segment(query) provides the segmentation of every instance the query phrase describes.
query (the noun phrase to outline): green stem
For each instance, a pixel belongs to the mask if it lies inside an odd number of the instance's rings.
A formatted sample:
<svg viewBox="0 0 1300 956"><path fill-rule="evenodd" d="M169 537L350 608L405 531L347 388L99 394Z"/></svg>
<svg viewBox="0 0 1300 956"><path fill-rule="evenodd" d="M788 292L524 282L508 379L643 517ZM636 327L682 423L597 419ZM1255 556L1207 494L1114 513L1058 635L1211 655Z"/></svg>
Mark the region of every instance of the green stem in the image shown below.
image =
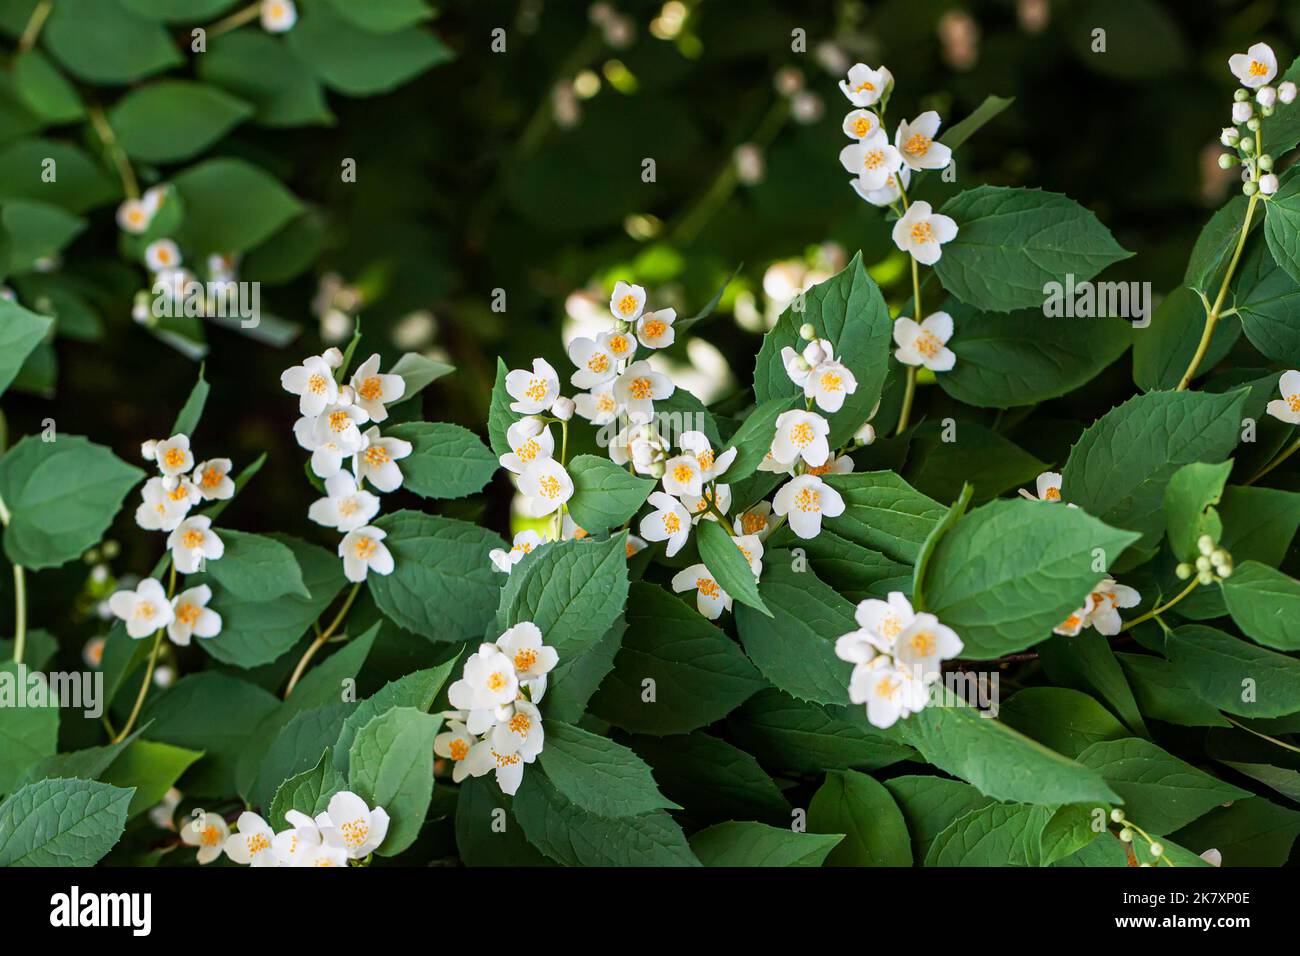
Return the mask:
<svg viewBox="0 0 1300 956"><path fill-rule="evenodd" d="M53 7L53 0L41 0L33 10L19 41L18 47L19 53L30 49L34 46L45 23Z"/></svg>
<svg viewBox="0 0 1300 956"><path fill-rule="evenodd" d="M1129 630L1146 621L1157 617L1178 603L1194 590L1199 582L1194 575L1186 587L1176 596L1164 604L1156 607L1136 618L1132 621L1122 625L1121 631Z"/></svg>
<svg viewBox="0 0 1300 956"><path fill-rule="evenodd" d="M155 632L153 645L148 659L145 673L132 710L126 723L118 734L113 738L112 743L118 743L125 739L131 731L140 713L150 687L160 649L165 628L160 628ZM169 571L169 581L167 594L168 600L174 595L176 582L176 569L173 563Z"/></svg>
<svg viewBox="0 0 1300 956"><path fill-rule="evenodd" d="M356 582L333 619L323 632L321 631L304 653L297 664L284 693L284 700L288 698L304 673L309 662L341 625L357 596L361 586L361 582Z"/></svg>
<svg viewBox="0 0 1300 956"><path fill-rule="evenodd" d="M917 370L915 366L908 366L904 397L895 434L900 436L908 427L916 389ZM913 301L915 320L918 324L923 320L920 291L919 272L919 265L914 257L909 257L911 261L911 268L914 297ZM905 196L903 200L906 206Z"/></svg>
<svg viewBox="0 0 1300 956"><path fill-rule="evenodd" d="M14 652L13 659L16 664L21 664L24 658L27 623L27 613L25 568L16 562L13 566L15 613L14 638ZM7 527L11 519L11 515L2 497L0 497L0 523Z"/></svg>
<svg viewBox="0 0 1300 956"><path fill-rule="evenodd" d="M1263 467L1244 483L1250 485L1262 478L1280 465L1298 450L1300 450L1300 437L1289 446L1270 462Z"/></svg>
<svg viewBox="0 0 1300 956"><path fill-rule="evenodd" d="M1255 730L1233 718L1230 714L1221 714L1225 719L1234 726L1282 748L1296 753L1300 753L1300 747L1288 743L1279 739Z"/></svg>
<svg viewBox="0 0 1300 956"><path fill-rule="evenodd" d="M95 131L117 171L125 194L128 199L140 199L139 185L129 159L116 137L101 107L95 105L88 108L88 116Z"/></svg>
<svg viewBox="0 0 1300 956"><path fill-rule="evenodd" d="M206 34L209 39L231 31L256 19L260 14L262 4L259 0L206 28Z"/></svg>

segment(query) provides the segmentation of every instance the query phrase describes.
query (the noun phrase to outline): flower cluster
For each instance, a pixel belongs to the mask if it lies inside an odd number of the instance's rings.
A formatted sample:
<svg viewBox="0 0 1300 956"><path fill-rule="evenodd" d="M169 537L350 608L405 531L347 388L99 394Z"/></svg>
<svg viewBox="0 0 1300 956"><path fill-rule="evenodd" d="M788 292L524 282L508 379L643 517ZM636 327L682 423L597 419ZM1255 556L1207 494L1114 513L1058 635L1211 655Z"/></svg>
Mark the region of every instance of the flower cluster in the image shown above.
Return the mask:
<svg viewBox="0 0 1300 956"><path fill-rule="evenodd" d="M929 698L929 687L941 678L941 662L957 657L964 645L957 634L930 613L916 613L904 593L895 591L888 594L887 600L867 599L857 605L855 619L860 628L838 637L834 652L841 659L854 664L849 686L849 699L856 704L865 704L868 720L874 726L885 728L925 707Z"/></svg>
<svg viewBox="0 0 1300 956"><path fill-rule="evenodd" d="M521 783L525 764L532 763L543 749L544 735L541 714L537 706L546 691L547 677L559 660L555 649L544 644L541 630L532 622L521 622L503 633L495 642L482 644L465 662L463 676L449 687L449 702L455 710L445 714L448 730L435 737L434 750L436 755L454 762L453 781L458 783L468 776L478 777L495 770L496 780L504 794L513 795Z"/></svg>
<svg viewBox="0 0 1300 956"><path fill-rule="evenodd" d="M311 452L310 466L313 473L324 481L325 496L310 505L309 516L314 522L344 533L338 549L347 579L355 583L364 581L369 570L384 576L393 572L393 559L383 540L387 533L370 523L379 512L379 498L365 488L367 484L382 493L394 491L402 484L403 476L397 462L411 454L413 445L401 439L382 435L377 424L388 419L387 405L399 400L405 392L405 382L400 375L380 373L377 353L360 365L347 384L339 383L344 371L344 357L338 349L332 348L282 372L281 386L299 397L300 417L292 427L299 446ZM350 471L343 468L346 459L351 459Z"/></svg>
<svg viewBox="0 0 1300 956"><path fill-rule="evenodd" d="M1223 154L1220 158L1220 166L1226 170L1239 163L1242 167L1243 193L1248 196L1269 196L1277 192L1280 180L1273 170L1274 158L1262 151L1261 119L1272 116L1278 103L1288 105L1294 102L1298 89L1294 82L1286 81L1275 86L1271 85L1277 74L1276 55L1266 43L1255 43L1245 53L1232 54L1228 63L1229 69L1242 85L1235 92L1231 114L1233 125L1223 128L1220 139L1222 144L1236 152Z"/></svg>
<svg viewBox="0 0 1300 956"><path fill-rule="evenodd" d="M287 828L277 833L259 814L248 811L239 814L233 834L220 814L201 812L181 829L180 838L185 845L197 847L197 863L206 864L218 860L223 852L236 863L258 867L346 867L351 860L364 860L382 844L389 827L389 816L382 807L370 808L364 800L351 791L341 791L331 796L326 810L314 818L298 810L289 810L286 815Z"/></svg>

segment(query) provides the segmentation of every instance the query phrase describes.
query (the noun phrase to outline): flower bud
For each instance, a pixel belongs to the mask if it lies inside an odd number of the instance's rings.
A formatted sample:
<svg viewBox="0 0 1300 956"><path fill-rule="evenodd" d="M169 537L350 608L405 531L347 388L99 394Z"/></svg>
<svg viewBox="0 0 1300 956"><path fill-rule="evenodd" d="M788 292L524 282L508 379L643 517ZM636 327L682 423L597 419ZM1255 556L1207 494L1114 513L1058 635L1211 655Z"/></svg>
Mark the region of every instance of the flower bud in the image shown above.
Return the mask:
<svg viewBox="0 0 1300 956"><path fill-rule="evenodd" d="M1156 857L1160 857L1164 851L1163 845L1157 842L1152 842L1149 848L1152 855Z"/></svg>
<svg viewBox="0 0 1300 956"><path fill-rule="evenodd" d="M552 405L550 411L551 415L560 420L566 422L572 418L575 410L575 402L570 398L563 396L559 396Z"/></svg>
<svg viewBox="0 0 1300 956"><path fill-rule="evenodd" d="M1258 184L1252 181L1245 182L1242 189L1243 194L1249 197L1255 195L1259 190Z"/></svg>
<svg viewBox="0 0 1300 956"><path fill-rule="evenodd" d="M1212 572L1208 571L1203 571L1197 574L1197 580L1199 585L1206 586L1214 584L1214 576Z"/></svg>
<svg viewBox="0 0 1300 956"><path fill-rule="evenodd" d="M1267 118L1274 115L1276 107L1274 106L1262 106L1260 109L1261 117Z"/></svg>
<svg viewBox="0 0 1300 956"><path fill-rule="evenodd" d="M1240 139L1240 132L1235 126L1222 128L1220 140L1223 145L1229 147L1236 147Z"/></svg>
<svg viewBox="0 0 1300 956"><path fill-rule="evenodd" d="M1255 99L1258 104L1263 107L1271 107L1277 102L1278 94L1276 89L1271 86L1263 86L1256 93Z"/></svg>
<svg viewBox="0 0 1300 956"><path fill-rule="evenodd" d="M799 333L802 338L807 341L813 340L816 336L816 331L814 326L810 323L804 323L800 328Z"/></svg>
<svg viewBox="0 0 1300 956"><path fill-rule="evenodd" d="M1218 164L1221 169L1227 170L1236 164L1239 160L1231 154L1225 153L1219 156Z"/></svg>
<svg viewBox="0 0 1300 956"><path fill-rule="evenodd" d="M1259 117L1251 117L1246 123L1247 129L1252 132L1256 132L1260 129L1261 123Z"/></svg>
<svg viewBox="0 0 1300 956"><path fill-rule="evenodd" d="M1118 808L1113 808L1110 814L1111 821L1118 823L1124 819L1124 814L1122 810Z"/></svg>
<svg viewBox="0 0 1300 956"><path fill-rule="evenodd" d="M1261 154L1257 159L1257 164L1261 170L1267 172L1271 170L1273 165L1273 158L1268 154Z"/></svg>
<svg viewBox="0 0 1300 956"><path fill-rule="evenodd" d="M337 404L344 406L350 406L356 404L356 394L353 388L348 385L339 386Z"/></svg>
<svg viewBox="0 0 1300 956"><path fill-rule="evenodd" d="M1240 88L1234 91L1234 101L1238 103L1242 102L1248 99L1250 95L1248 89Z"/></svg>
<svg viewBox="0 0 1300 956"><path fill-rule="evenodd" d="M1202 534L1197 540L1197 547L1201 554L1207 556L1215 549L1215 543L1212 537L1207 534Z"/></svg>
<svg viewBox="0 0 1300 956"><path fill-rule="evenodd" d="M1249 156L1255 152L1255 144L1253 138L1249 137L1244 137L1239 144L1239 148L1245 155Z"/></svg>
<svg viewBox="0 0 1300 956"><path fill-rule="evenodd" d="M1230 562L1218 568L1218 574L1221 579L1230 577L1233 572L1233 567Z"/></svg>
<svg viewBox="0 0 1300 956"><path fill-rule="evenodd" d="M150 439L142 443L140 450L142 458L147 461L151 462L156 460L156 449L158 444L157 440Z"/></svg>
<svg viewBox="0 0 1300 956"><path fill-rule="evenodd" d="M1232 118L1235 124L1239 124L1247 122L1253 115L1253 106L1248 102L1236 102L1232 109Z"/></svg>
<svg viewBox="0 0 1300 956"><path fill-rule="evenodd" d="M1185 562L1177 565L1175 572L1176 577L1180 580L1187 580L1192 576L1194 569L1190 563Z"/></svg>
<svg viewBox="0 0 1300 956"><path fill-rule="evenodd" d="M1261 193L1267 196L1275 194L1279 187L1279 179L1274 173L1268 173L1260 177L1258 185Z"/></svg>
<svg viewBox="0 0 1300 956"><path fill-rule="evenodd" d="M853 437L856 442L861 445L871 445L876 439L876 431L870 422L867 422L858 428Z"/></svg>
<svg viewBox="0 0 1300 956"><path fill-rule="evenodd" d="M1230 559L1228 552L1224 549L1220 548L1216 548L1209 556L1211 561L1215 565L1219 565L1227 563Z"/></svg>
<svg viewBox="0 0 1300 956"><path fill-rule="evenodd" d="M1125 843L1131 843L1133 838L1133 831L1132 831L1126 827L1119 833L1119 839Z"/></svg>
<svg viewBox="0 0 1300 956"><path fill-rule="evenodd" d="M342 365L344 356L341 350L336 347L330 347L322 353L321 357L330 368L337 369Z"/></svg>
<svg viewBox="0 0 1300 956"><path fill-rule="evenodd" d="M1277 91L1280 102L1284 104L1290 104L1296 99L1297 88L1295 82L1287 81L1280 84Z"/></svg>

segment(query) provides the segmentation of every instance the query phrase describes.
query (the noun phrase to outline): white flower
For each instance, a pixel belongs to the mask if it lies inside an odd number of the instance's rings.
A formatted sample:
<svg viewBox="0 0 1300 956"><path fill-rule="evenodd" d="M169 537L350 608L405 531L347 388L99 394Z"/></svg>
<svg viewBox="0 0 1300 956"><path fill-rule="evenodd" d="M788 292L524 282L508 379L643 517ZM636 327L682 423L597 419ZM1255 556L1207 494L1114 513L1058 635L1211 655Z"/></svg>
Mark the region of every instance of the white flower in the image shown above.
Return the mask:
<svg viewBox="0 0 1300 956"><path fill-rule="evenodd" d="M921 114L911 122L902 121L896 131L895 144L903 162L912 170L942 169L948 166L951 160L951 148L934 141L941 122L938 113L931 110Z"/></svg>
<svg viewBox="0 0 1300 956"><path fill-rule="evenodd" d="M326 407L337 402L339 390L333 374L333 370L322 356L311 356L298 365L285 370L280 379L283 390L299 396L299 408L301 416L312 417L320 415Z"/></svg>
<svg viewBox="0 0 1300 956"><path fill-rule="evenodd" d="M1102 636L1115 636L1121 631L1122 623L1118 608L1129 608L1138 605L1141 601L1140 594L1133 588L1119 584L1112 579L1106 578L1101 581L1089 596L1093 606L1084 624L1093 626Z"/></svg>
<svg viewBox="0 0 1300 956"><path fill-rule="evenodd" d="M510 706L508 715L493 727L490 735L491 751L494 757L507 756L518 756L521 762L497 762L497 780L503 792L510 795L514 794L522 777L523 765L534 761L544 746L544 732L540 710L529 701L517 700Z"/></svg>
<svg viewBox="0 0 1300 956"><path fill-rule="evenodd" d="M291 828L274 835L271 845L281 866L293 867L314 866L346 866L347 853L343 845L343 838L324 812L315 819L300 811L291 809L284 815Z"/></svg>
<svg viewBox="0 0 1300 956"><path fill-rule="evenodd" d="M610 300L610 310L614 317L624 322L634 322L640 317L646 301L646 294L643 287L635 285L631 285L623 281L617 281Z"/></svg>
<svg viewBox="0 0 1300 956"><path fill-rule="evenodd" d="M519 491L524 496L523 511L531 517L543 517L553 513L569 501L574 491L572 479L564 467L551 457L533 463L524 469L518 480Z"/></svg>
<svg viewBox="0 0 1300 956"><path fill-rule="evenodd" d="M403 480L403 475L396 462L407 457L412 453L413 447L410 442L392 436L382 437L377 426L373 426L364 433L365 445L354 457L354 470L358 481L367 480L380 492L391 492L399 488Z"/></svg>
<svg viewBox="0 0 1300 956"><path fill-rule="evenodd" d="M512 450L499 458L500 465L513 473L520 474L531 464L551 458L554 452L554 439L547 424L540 418L526 417L516 422L507 429L506 440Z"/></svg>
<svg viewBox="0 0 1300 956"><path fill-rule="evenodd" d="M842 408L846 395L853 394L857 387L856 378L847 367L836 361L827 361L816 366L809 374L804 384L805 397L813 399L818 408L829 413L837 412Z"/></svg>
<svg viewBox="0 0 1300 956"><path fill-rule="evenodd" d="M558 664L558 655L554 648L543 644L542 632L534 623L525 621L509 629L496 640L496 646L509 657L519 679L525 683L542 678Z"/></svg>
<svg viewBox="0 0 1300 956"><path fill-rule="evenodd" d="M662 479L664 490L669 494L675 496L699 496L702 488L702 482L699 462L693 454L683 454L670 459L665 462Z"/></svg>
<svg viewBox="0 0 1300 956"><path fill-rule="evenodd" d="M1257 43L1248 48L1246 53L1233 54L1228 61L1229 69L1244 87L1255 89L1270 83L1277 72L1277 62L1273 51L1267 44Z"/></svg>
<svg viewBox="0 0 1300 956"><path fill-rule="evenodd" d="M865 704L868 720L872 725L882 729L892 726L898 720L924 708L927 694L925 685L913 679L907 672L896 667L890 657L882 655L869 662L855 666L849 683L849 697L854 704Z"/></svg>
<svg viewBox="0 0 1300 956"><path fill-rule="evenodd" d="M206 500L224 500L233 497L235 490L234 481L228 476L233 464L228 458L208 459L197 465L191 479L200 496Z"/></svg>
<svg viewBox="0 0 1300 956"><path fill-rule="evenodd" d="M1070 614L1061 624L1053 628L1053 633L1065 636L1077 636L1087 624L1088 618L1096 604L1091 592L1087 597L1083 606Z"/></svg>
<svg viewBox="0 0 1300 956"><path fill-rule="evenodd" d="M498 571L509 574L514 566L528 554L545 543L536 530L529 529L515 534L512 545L509 551L501 549L494 549L489 552L489 557Z"/></svg>
<svg viewBox="0 0 1300 956"><path fill-rule="evenodd" d="M840 161L845 170L857 176L862 191L869 192L884 188L890 178L901 166L903 161L897 149L890 144L884 130L879 130L867 139L844 147L839 154Z"/></svg>
<svg viewBox="0 0 1300 956"><path fill-rule="evenodd" d="M626 556L629 560L648 546L646 541L635 535L629 534L626 540Z"/></svg>
<svg viewBox="0 0 1300 956"><path fill-rule="evenodd" d="M715 620L732 607L732 598L721 588L705 565L700 563L690 566L677 573L672 579L671 584L673 590L678 593L693 589L697 592L696 603L698 611L709 620Z"/></svg>
<svg viewBox="0 0 1300 956"><path fill-rule="evenodd" d="M535 358L532 364L532 372L524 370L513 370L508 373L505 380L506 389L510 396L515 399L510 406L511 410L522 414L533 415L547 411L559 393L558 375L553 367L543 359Z"/></svg>
<svg viewBox="0 0 1300 956"><path fill-rule="evenodd" d="M194 484L186 479L179 479L172 489L166 488L166 480L160 477L154 477L147 480L142 489L142 502L137 508L135 518L138 525L145 530L172 531L180 524L191 508L201 498Z"/></svg>
<svg viewBox="0 0 1300 956"><path fill-rule="evenodd" d="M190 645L191 636L197 636L201 638L214 638L220 633L222 626L222 619L220 615L207 607L212 595L211 588L205 584L182 592L172 599L173 618L167 629L170 640L180 646Z"/></svg>
<svg viewBox="0 0 1300 956"><path fill-rule="evenodd" d="M1029 500L1039 500L1049 502L1058 502L1062 500L1061 494L1062 478L1061 474L1052 472L1043 472L1036 480L1036 494L1032 494L1024 489L1020 489L1020 495Z"/></svg>
<svg viewBox="0 0 1300 956"><path fill-rule="evenodd" d="M637 338L644 347L655 349L667 348L675 342L675 332L673 325L677 316L674 309L668 308L652 312L644 312L637 321L636 328Z"/></svg>
<svg viewBox="0 0 1300 956"><path fill-rule="evenodd" d="M306 441L312 443L306 447L312 448L311 467L314 473L322 479L330 477L341 469L344 458L355 454L365 448L367 440L358 427L368 421L368 414L360 406L335 404L327 406L321 414L314 419L299 419L308 422ZM300 445L304 442L303 436L299 436ZM294 434L299 434L297 422Z"/></svg>
<svg viewBox="0 0 1300 956"><path fill-rule="evenodd" d="M127 199L117 208L116 219L119 226L123 231L135 235L143 234L148 228L153 216L152 210L143 202L139 199Z"/></svg>
<svg viewBox="0 0 1300 956"><path fill-rule="evenodd" d="M701 480L706 483L716 481L722 477L735 459L738 453L738 449L731 447L716 457L706 435L699 431L685 431L679 437L679 448L695 457L699 470Z"/></svg>
<svg viewBox="0 0 1300 956"><path fill-rule="evenodd" d="M380 355L373 354L357 368L350 380L350 384L355 397L355 403L364 409L372 422L382 422L389 416L385 406L401 399L405 392L405 381L400 375L379 373Z"/></svg>
<svg viewBox="0 0 1300 956"><path fill-rule="evenodd" d="M828 442L829 424L822 416L812 412L795 409L783 413L777 418L771 452L775 461L784 465L793 464L800 459L810 466L820 466L826 462L830 454Z"/></svg>
<svg viewBox="0 0 1300 956"><path fill-rule="evenodd" d="M1290 104L1295 100L1297 92L1297 87L1295 83L1291 81L1285 81L1277 87L1278 97L1279 101L1285 104Z"/></svg>
<svg viewBox="0 0 1300 956"><path fill-rule="evenodd" d="M170 239L158 239L148 245L143 253L146 266L153 272L158 272L179 267L182 261L180 250L176 243Z"/></svg>
<svg viewBox="0 0 1300 956"><path fill-rule="evenodd" d="M603 332L597 339L598 344L619 360L629 359L636 353L637 341L633 336L619 331Z"/></svg>
<svg viewBox="0 0 1300 956"><path fill-rule="evenodd" d="M604 425L614 421L618 412L618 404L613 392L613 385L604 385L593 389L588 393L582 393L575 396L574 400L576 412L596 426Z"/></svg>
<svg viewBox="0 0 1300 956"><path fill-rule="evenodd" d="M297 17L296 9L292 0L262 0L260 11L260 19L263 29L271 33L280 33L287 32L295 25Z"/></svg>
<svg viewBox="0 0 1300 956"><path fill-rule="evenodd" d="M437 756L453 761L452 781L460 784L470 773L470 763L466 760L476 742L461 720L449 720L446 725L446 730L436 736L434 742L434 752Z"/></svg>
<svg viewBox="0 0 1300 956"><path fill-rule="evenodd" d="M869 663L877 653L893 654L898 637L912 625L917 617L910 602L901 591L888 592L887 600L867 599L860 602L855 610L855 619L860 629L844 635L837 640L836 653L841 659L854 663Z"/></svg>
<svg viewBox="0 0 1300 956"><path fill-rule="evenodd" d="M461 679L453 683L447 692L450 705L456 709L472 712L502 707L516 700L519 689L519 679L511 657L495 644L483 643L476 652L466 659Z"/></svg>
<svg viewBox="0 0 1300 956"><path fill-rule="evenodd" d="M246 810L240 814L236 822L237 832L230 835L225 842L225 853L236 863L258 867L273 867L279 865L279 860L271 845L275 835L272 829L260 815Z"/></svg>
<svg viewBox="0 0 1300 956"><path fill-rule="evenodd" d="M920 613L896 638L893 654L898 667L910 671L913 678L923 683L931 683L941 676L940 665L942 661L954 658L963 650L963 643L954 631L941 623L933 614Z"/></svg>
<svg viewBox="0 0 1300 956"><path fill-rule="evenodd" d="M731 538L732 542L742 554L756 578L762 575L762 557L764 550L761 539L756 535L738 535Z"/></svg>
<svg viewBox="0 0 1300 956"><path fill-rule="evenodd" d="M770 501L762 500L740 515L736 517L733 523L733 528L737 535L756 535L762 540L770 534L776 523L775 517L772 513Z"/></svg>
<svg viewBox="0 0 1300 956"><path fill-rule="evenodd" d="M1267 413L1284 422L1295 424L1300 423L1300 371L1294 370L1288 370L1281 375L1279 381L1279 388L1283 399L1270 401L1267 406Z"/></svg>
<svg viewBox="0 0 1300 956"><path fill-rule="evenodd" d="M692 516L692 523L697 524L702 520L717 521L717 516L709 507L710 501L716 510L726 514L731 504L731 495L730 486L725 483L717 483L712 486L712 492L702 488L702 494L698 496L685 495L681 496L681 503Z"/></svg>
<svg viewBox="0 0 1300 956"><path fill-rule="evenodd" d="M902 190L910 186L910 170L904 166L886 180L885 185L879 189L873 190L865 189L860 179L856 178L850 181L850 185L861 198L875 206L882 207L891 205L899 200L902 194Z"/></svg>
<svg viewBox="0 0 1300 956"><path fill-rule="evenodd" d="M649 422L653 416L653 401L666 399L673 394L674 384L668 376L653 370L647 361L635 361L619 376L614 387L614 393L617 400L626 407L629 418L634 421Z"/></svg>
<svg viewBox="0 0 1300 956"><path fill-rule="evenodd" d="M906 213L893 225L892 238L899 249L912 255L919 264L932 265L941 257L941 245L956 237L958 230L956 224L950 217L932 212L930 204L924 201L918 201L911 204Z"/></svg>
<svg viewBox="0 0 1300 956"><path fill-rule="evenodd" d="M564 422L571 420L576 408L576 404L574 400L564 396L558 396L552 404L550 412L553 417Z"/></svg>
<svg viewBox="0 0 1300 956"><path fill-rule="evenodd" d="M617 373L617 361L608 348L597 340L578 336L568 345L568 357L578 369L570 377L571 384L577 388L588 390L612 381Z"/></svg>
<svg viewBox="0 0 1300 956"><path fill-rule="evenodd" d="M879 120L875 114L868 110L859 108L851 111L843 118L842 129L846 135L855 139L864 140L870 137L881 128Z"/></svg>
<svg viewBox="0 0 1300 956"><path fill-rule="evenodd" d="M819 339L814 339L806 344L800 352L789 346L783 347L781 351L782 362L788 376L792 382L802 388L805 384L813 369L819 363L833 359L833 351L830 343Z"/></svg>
<svg viewBox="0 0 1300 956"><path fill-rule="evenodd" d="M848 70L847 79L839 81L840 89L854 106L863 108L872 106L879 101L892 85L893 77L889 70L882 65L878 70L873 70L864 64L858 62Z"/></svg>
<svg viewBox="0 0 1300 956"><path fill-rule="evenodd" d="M1269 86L1265 86L1258 89L1255 98L1257 103L1261 106L1267 108L1273 107L1277 103L1278 94L1276 88Z"/></svg>
<svg viewBox="0 0 1300 956"><path fill-rule="evenodd" d="M189 437L184 434L178 434L158 443L155 447L156 462L164 476L173 477L187 473L194 468L194 460L190 447Z"/></svg>
<svg viewBox="0 0 1300 956"><path fill-rule="evenodd" d="M678 500L663 492L653 492L647 500L655 510L643 518L640 525L640 534L648 542L667 541L666 556L672 557L685 545L692 524L690 512Z"/></svg>
<svg viewBox="0 0 1300 956"><path fill-rule="evenodd" d="M1219 867L1222 865L1222 853L1216 848L1210 848L1200 854L1200 858L1212 866Z"/></svg>
<svg viewBox="0 0 1300 956"><path fill-rule="evenodd" d="M360 489L356 478L345 470L338 473L325 480L326 497L318 499L311 504L308 513L308 518L318 524L345 532L352 531L369 523L380 510L379 498L368 491Z"/></svg>
<svg viewBox="0 0 1300 956"><path fill-rule="evenodd" d="M893 325L893 338L898 347L894 354L899 362L912 366L923 366L935 372L951 370L955 366L956 356L946 345L953 333L953 320L947 312L933 312L919 324L909 317L899 317Z"/></svg>
<svg viewBox="0 0 1300 956"><path fill-rule="evenodd" d="M774 496L773 509L777 515L787 515L791 529L799 538L810 539L820 534L822 517L836 517L844 513L844 502L839 493L828 485L818 476L805 474L791 479Z"/></svg>
<svg viewBox="0 0 1300 956"><path fill-rule="evenodd" d="M171 533L167 540L167 546L172 552L174 565L178 572L188 574L196 572L204 559L217 561L224 553L224 544L210 527L211 518L201 515L185 518Z"/></svg>
<svg viewBox="0 0 1300 956"><path fill-rule="evenodd" d="M225 820L218 814L204 812L181 826L180 837L184 845L198 847L196 858L199 865L205 865L218 859L221 855L230 832Z"/></svg>
<svg viewBox="0 0 1300 956"><path fill-rule="evenodd" d="M362 859L368 856L382 844L389 827L389 816L382 807L369 808L364 800L351 791L340 791L330 798L326 813L340 837L350 859Z"/></svg>
<svg viewBox="0 0 1300 956"><path fill-rule="evenodd" d="M1258 184L1260 193L1267 196L1275 194L1279 190L1280 182L1277 175L1272 173L1266 173L1260 177Z"/></svg>
<svg viewBox="0 0 1300 956"><path fill-rule="evenodd" d="M134 591L125 589L116 592L109 599L109 606L114 615L124 621L127 634L134 639L141 639L169 624L173 618L173 610L160 581L149 577L139 583Z"/></svg>
<svg viewBox="0 0 1300 956"><path fill-rule="evenodd" d="M513 796L522 780L524 758L518 753L499 753L493 747L491 741L484 739L476 744L468 757L469 773L476 777L495 769L496 780L503 793Z"/></svg>
<svg viewBox="0 0 1300 956"><path fill-rule="evenodd" d="M345 576L350 581L358 583L366 579L368 570L372 570L383 577L393 572L394 564L392 556L387 547L382 543L386 535L385 531L374 526L367 525L348 532L338 546L338 555L343 559Z"/></svg>
<svg viewBox="0 0 1300 956"><path fill-rule="evenodd" d="M853 460L847 455L831 456L823 465L814 467L806 467L804 474L820 476L827 474L845 474L852 473L854 466Z"/></svg>

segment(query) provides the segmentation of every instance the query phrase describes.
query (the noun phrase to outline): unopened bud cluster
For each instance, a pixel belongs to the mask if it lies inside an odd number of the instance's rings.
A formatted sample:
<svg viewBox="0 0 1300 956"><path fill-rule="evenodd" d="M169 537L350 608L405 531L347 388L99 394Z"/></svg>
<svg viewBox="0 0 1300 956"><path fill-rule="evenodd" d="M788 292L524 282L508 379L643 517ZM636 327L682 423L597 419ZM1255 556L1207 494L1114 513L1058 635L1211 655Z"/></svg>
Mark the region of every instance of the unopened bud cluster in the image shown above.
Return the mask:
<svg viewBox="0 0 1300 956"><path fill-rule="evenodd" d="M1230 553L1216 543L1210 535L1202 534L1197 542L1199 554L1194 563L1188 562L1180 563L1174 571L1180 580L1187 580L1195 575L1199 584L1208 585L1230 577L1233 571L1233 561Z"/></svg>
<svg viewBox="0 0 1300 956"><path fill-rule="evenodd" d="M1271 196L1279 189L1279 179L1273 171L1273 158L1262 150L1261 121L1272 116L1278 104L1289 105L1295 101L1297 90L1295 82L1285 81L1275 86L1270 85L1277 73L1276 57L1268 44L1256 43L1245 54L1234 54L1229 60L1229 68L1243 86L1235 91L1232 109L1232 126L1223 128L1220 139L1222 145L1236 152L1220 155L1219 166L1226 170L1239 163L1242 167L1243 193L1248 196Z"/></svg>

